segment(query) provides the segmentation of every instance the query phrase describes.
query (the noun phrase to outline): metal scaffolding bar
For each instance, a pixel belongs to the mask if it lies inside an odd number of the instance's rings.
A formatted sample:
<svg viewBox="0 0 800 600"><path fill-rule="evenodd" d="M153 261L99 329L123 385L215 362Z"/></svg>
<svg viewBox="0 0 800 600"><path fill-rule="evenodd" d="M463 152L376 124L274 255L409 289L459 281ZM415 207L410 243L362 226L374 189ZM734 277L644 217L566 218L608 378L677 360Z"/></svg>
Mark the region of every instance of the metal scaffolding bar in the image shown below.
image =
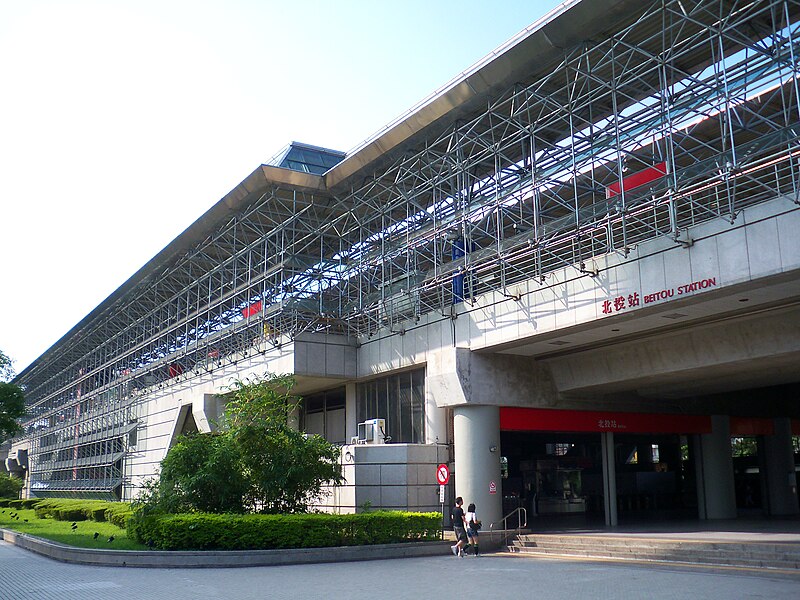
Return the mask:
<svg viewBox="0 0 800 600"><path fill-rule="evenodd" d="M593 257L614 252L626 254L638 243L661 236L679 241L686 228L711 219L734 219L744 207L785 195L799 202L800 106L797 57L800 4L797 0L663 0L640 3L612 32L561 48L557 65L492 93L481 107L428 130L332 192L269 182L216 222L210 234L178 252L166 268L132 280L128 291L108 302L20 376L30 403L26 434L31 437L34 491L113 492L122 482L129 437L136 427L136 404L154 388L190 379L250 352L264 352L304 332L330 332L355 337L396 330L428 313L450 317L454 305L526 280L540 280L566 264L584 269Z"/></svg>

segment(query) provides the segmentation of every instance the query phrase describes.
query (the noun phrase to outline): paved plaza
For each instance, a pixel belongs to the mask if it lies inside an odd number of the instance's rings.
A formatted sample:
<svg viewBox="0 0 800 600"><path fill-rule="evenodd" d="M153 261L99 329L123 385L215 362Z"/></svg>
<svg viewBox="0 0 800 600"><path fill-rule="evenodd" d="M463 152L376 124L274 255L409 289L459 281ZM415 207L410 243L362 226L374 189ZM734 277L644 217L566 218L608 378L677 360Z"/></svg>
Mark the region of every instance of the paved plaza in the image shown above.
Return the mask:
<svg viewBox="0 0 800 600"><path fill-rule="evenodd" d="M800 598L800 576L751 570L657 567L649 565L521 558L508 555L458 559L450 555L440 557L290 566L217 569L142 569L83 566L59 563L0 541L0 600L216 600L345 598L349 600L371 599L528 598L626 598L652 600L702 598L736 599L743 598Z"/></svg>

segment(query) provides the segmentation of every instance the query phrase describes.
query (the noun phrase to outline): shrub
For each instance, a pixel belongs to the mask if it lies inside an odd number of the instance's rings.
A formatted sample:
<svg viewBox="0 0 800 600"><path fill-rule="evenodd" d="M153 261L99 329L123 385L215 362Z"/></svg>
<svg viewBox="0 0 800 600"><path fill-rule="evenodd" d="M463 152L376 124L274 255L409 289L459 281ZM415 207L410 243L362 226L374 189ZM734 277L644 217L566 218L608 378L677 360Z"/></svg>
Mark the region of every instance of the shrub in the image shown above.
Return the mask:
<svg viewBox="0 0 800 600"><path fill-rule="evenodd" d="M328 547L433 540L437 540L441 529L441 516L437 513L416 513L381 511L365 514L334 515L330 514L306 514L284 515L258 514L242 515L197 513L172 515L138 510L128 522L128 538L165 550L232 550Z"/></svg>
<svg viewBox="0 0 800 600"><path fill-rule="evenodd" d="M62 508L57 511L58 516L57 519L63 521L83 521L87 519L87 518L82 508Z"/></svg>
<svg viewBox="0 0 800 600"><path fill-rule="evenodd" d="M19 493L23 486L23 483L22 479L14 477L8 474L0 474L0 498L16 499L19 495Z"/></svg>
<svg viewBox="0 0 800 600"><path fill-rule="evenodd" d="M108 509L106 506L102 506L96 507L92 506L85 509L87 512L87 517L91 520L98 522L103 522L107 520L105 514Z"/></svg>
<svg viewBox="0 0 800 600"><path fill-rule="evenodd" d="M125 528L126 522L131 514L131 507L128 503L99 500L65 499L45 499L39 500L34 509L37 518L52 518L65 521L80 521L91 520L101 522L106 520L121 528Z"/></svg>
<svg viewBox="0 0 800 600"><path fill-rule="evenodd" d="M19 499L9 500L6 506L19 509L30 509L35 507L41 500L34 498L32 499Z"/></svg>
<svg viewBox="0 0 800 600"><path fill-rule="evenodd" d="M124 503L109 503L109 505L106 509L104 515L105 520L121 528L126 528L128 521L132 514L132 509L130 504Z"/></svg>

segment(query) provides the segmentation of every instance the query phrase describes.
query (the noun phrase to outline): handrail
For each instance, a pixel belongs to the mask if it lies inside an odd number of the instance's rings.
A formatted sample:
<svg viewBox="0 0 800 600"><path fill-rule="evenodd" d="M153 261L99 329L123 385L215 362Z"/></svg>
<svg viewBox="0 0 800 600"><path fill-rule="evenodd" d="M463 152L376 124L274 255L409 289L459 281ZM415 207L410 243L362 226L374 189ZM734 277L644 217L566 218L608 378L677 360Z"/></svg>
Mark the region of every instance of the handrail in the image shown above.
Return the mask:
<svg viewBox="0 0 800 600"><path fill-rule="evenodd" d="M503 526L501 530L503 533L503 545L507 545L508 539L508 535L507 520L516 514L518 518L517 521L516 534L519 535L522 529L527 528L527 511L525 507L518 507L512 511L501 519L501 522ZM494 523L490 523L490 531L494 531Z"/></svg>

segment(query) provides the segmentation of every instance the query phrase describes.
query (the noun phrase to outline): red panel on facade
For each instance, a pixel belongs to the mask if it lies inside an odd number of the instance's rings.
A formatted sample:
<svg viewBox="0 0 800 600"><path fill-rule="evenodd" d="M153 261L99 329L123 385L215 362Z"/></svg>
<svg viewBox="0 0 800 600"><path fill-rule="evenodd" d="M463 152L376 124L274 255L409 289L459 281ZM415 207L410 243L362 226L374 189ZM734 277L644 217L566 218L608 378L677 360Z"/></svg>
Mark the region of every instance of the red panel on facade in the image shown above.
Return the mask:
<svg viewBox="0 0 800 600"><path fill-rule="evenodd" d="M772 419L766 418L754 418L730 417L730 436L770 435L774 434L774 423Z"/></svg>
<svg viewBox="0 0 800 600"><path fill-rule="evenodd" d="M616 182L607 186L606 191L606 198L609 199L620 194L620 189L628 192L636 188L657 180L665 176L667 171L666 168L666 162L662 162L653 166L623 178L621 182Z"/></svg>
<svg viewBox="0 0 800 600"><path fill-rule="evenodd" d="M246 318L254 315L261 311L263 304L260 300L246 307L241 311L244 318Z"/></svg>
<svg viewBox="0 0 800 600"><path fill-rule="evenodd" d="M610 412L596 411L575 411L567 410L500 407L500 431L540 431L585 432L656 433L677 433L686 434L711 432L711 419L707 416Z"/></svg>

